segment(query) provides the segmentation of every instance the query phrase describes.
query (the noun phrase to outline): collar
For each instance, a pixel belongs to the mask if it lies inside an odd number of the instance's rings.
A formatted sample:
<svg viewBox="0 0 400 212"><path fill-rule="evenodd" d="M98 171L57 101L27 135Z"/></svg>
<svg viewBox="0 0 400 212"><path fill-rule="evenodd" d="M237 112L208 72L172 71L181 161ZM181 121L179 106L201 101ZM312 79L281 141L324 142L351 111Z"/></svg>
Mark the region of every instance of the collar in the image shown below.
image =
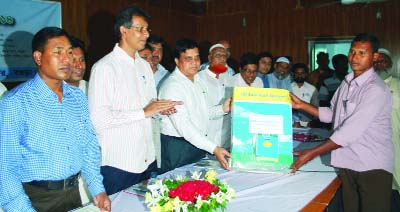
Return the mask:
<svg viewBox="0 0 400 212"><path fill-rule="evenodd" d="M55 94L40 76L38 73L37 73L32 80L32 85L37 88L39 95L40 93L39 98L44 98L42 99L49 98L56 98L58 99L57 95ZM63 97L66 96L70 95L72 93L72 89L70 85L69 85L64 81L62 81Z"/></svg>
<svg viewBox="0 0 400 212"><path fill-rule="evenodd" d="M192 82L191 80L182 73L178 67L177 66L173 72L174 73L181 78L185 79L184 80ZM197 72L194 76L194 80L193 82L199 81L198 80L198 74Z"/></svg>
<svg viewBox="0 0 400 212"><path fill-rule="evenodd" d="M119 43L116 43L113 49L113 53L114 51L117 55L119 59L120 58L123 60L129 61L129 62L134 64L141 59L142 59L139 54L137 50L135 53L135 59L133 58L129 55L120 47L119 48Z"/></svg>
<svg viewBox="0 0 400 212"><path fill-rule="evenodd" d="M354 83L358 86L362 86L365 83L369 81L369 79L375 76L376 76L375 70L372 66L371 68L367 70L367 71L363 73L359 76L355 78L354 77L354 72L349 73L345 78L345 82L348 84Z"/></svg>

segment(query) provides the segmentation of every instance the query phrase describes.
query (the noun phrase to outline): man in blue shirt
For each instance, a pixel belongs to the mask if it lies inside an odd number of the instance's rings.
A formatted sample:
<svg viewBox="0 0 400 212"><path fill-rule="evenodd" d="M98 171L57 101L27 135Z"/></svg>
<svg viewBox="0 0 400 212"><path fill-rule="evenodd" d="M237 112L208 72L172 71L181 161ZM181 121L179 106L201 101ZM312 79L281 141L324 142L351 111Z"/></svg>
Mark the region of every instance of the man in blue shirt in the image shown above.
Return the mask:
<svg viewBox="0 0 400 212"><path fill-rule="evenodd" d="M273 61L273 57L271 53L267 52L262 52L257 55L258 67L257 77L258 77L262 80L264 87L265 88L269 88L268 74L270 74L272 70Z"/></svg>
<svg viewBox="0 0 400 212"><path fill-rule="evenodd" d="M71 74L72 58L72 47L64 30L54 27L45 27L33 36L32 45L33 58L38 68L38 74L32 79L11 90L0 102L0 206L7 211L68 211L81 205L78 186L78 176L82 174L94 199L95 204L102 210L110 211L111 203L105 192L100 173L100 150L89 115L86 97L78 88L69 85L62 81L69 78Z"/></svg>

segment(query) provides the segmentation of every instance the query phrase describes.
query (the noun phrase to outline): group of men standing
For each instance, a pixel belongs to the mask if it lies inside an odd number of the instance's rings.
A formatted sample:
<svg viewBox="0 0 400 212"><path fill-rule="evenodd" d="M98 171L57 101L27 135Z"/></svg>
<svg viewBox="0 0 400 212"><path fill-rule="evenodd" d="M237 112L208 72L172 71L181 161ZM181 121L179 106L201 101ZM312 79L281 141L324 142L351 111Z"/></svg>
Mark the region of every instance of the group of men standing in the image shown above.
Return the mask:
<svg viewBox="0 0 400 212"><path fill-rule="evenodd" d="M209 62L200 73L200 58L198 45L194 40L185 39L177 41L173 54L176 68L170 75L159 63L162 57L162 42L149 41L148 15L137 7L129 7L120 12L116 18L114 29L118 42L112 51L92 66L87 99L77 86L86 91L86 86L79 80L73 80L72 75L83 76L81 71L72 71L72 60L82 60L74 51L73 42L64 30L53 27L45 27L35 35L32 42L32 54L39 71L35 77L9 92L0 102L0 205L7 211L66 211L81 206L77 179L82 175L96 204L101 210L111 211L111 203L108 196L150 177L153 173L169 171L177 167L197 161L207 154L214 154L224 168L229 169L227 159L231 154L227 151L230 132L229 126L230 98L233 86L249 86L264 87L264 83L281 88L292 89L287 72L290 62L286 57L277 58L274 75L258 75L260 57L250 54L243 55L240 61L240 73L233 77L226 63L230 51L221 42L210 47ZM392 126L390 122L392 99L390 90L374 71L372 62L377 60L378 42L374 36L364 32L354 39L348 56L353 72L347 76L333 97L330 107L314 107L292 94L293 108L303 110L325 122L334 122L334 133L325 143L314 149L294 153L300 157L292 166L293 172L310 160L325 152L332 151L332 164L339 168L343 186L345 209L351 211L388 211L392 181L393 163ZM146 42L151 44L157 58L153 70L149 63L140 57L139 51L145 48ZM157 168L155 146L156 141L161 139L161 165ZM161 134L154 133L155 125L161 125ZM271 68L272 59L263 61L265 66ZM296 78L303 83L303 74L299 71Z"/></svg>

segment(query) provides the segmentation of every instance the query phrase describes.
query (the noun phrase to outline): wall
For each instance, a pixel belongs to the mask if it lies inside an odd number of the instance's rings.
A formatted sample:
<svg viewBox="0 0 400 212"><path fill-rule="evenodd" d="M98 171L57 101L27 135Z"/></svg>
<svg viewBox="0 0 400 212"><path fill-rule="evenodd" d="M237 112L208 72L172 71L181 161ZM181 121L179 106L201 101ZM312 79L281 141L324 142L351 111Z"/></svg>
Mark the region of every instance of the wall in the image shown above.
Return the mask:
<svg viewBox="0 0 400 212"><path fill-rule="evenodd" d="M222 38L229 40L232 44L232 57L237 60L245 52L259 52L265 50L271 51L275 55L292 55L294 62L308 62L306 38L315 37L351 37L360 32L369 31L378 36L383 46L392 51L395 61L399 59L400 45L400 1L392 0L383 3L344 5L336 4L324 7L316 8L309 5L321 2L332 2L328 0L321 1L309 0L296 1L292 0L251 0L211 0L201 3L191 3L186 0L139 0L135 1L123 0L58 0L62 2L63 12L63 25L66 30L86 41L90 47L90 60L95 61L111 50L113 43L111 31L114 15L125 6L135 4L141 7L151 15L150 25L154 33L162 35L172 47L177 39L185 37L194 38L202 44L201 52L204 59L208 46ZM379 10L382 15L381 19L377 19L376 14ZM303 7L295 7L299 1ZM245 17L246 26L242 26Z"/></svg>

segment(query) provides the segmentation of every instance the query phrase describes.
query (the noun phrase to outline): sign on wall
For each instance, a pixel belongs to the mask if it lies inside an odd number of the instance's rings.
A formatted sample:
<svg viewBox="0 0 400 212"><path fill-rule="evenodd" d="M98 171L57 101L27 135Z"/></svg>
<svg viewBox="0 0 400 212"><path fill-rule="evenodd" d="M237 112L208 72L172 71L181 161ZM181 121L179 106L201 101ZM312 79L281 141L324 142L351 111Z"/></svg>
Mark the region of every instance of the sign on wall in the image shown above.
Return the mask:
<svg viewBox="0 0 400 212"><path fill-rule="evenodd" d="M52 26L61 27L61 2L55 2L31 0L15 0L11 1L7 0L0 0L0 81L24 81L31 78L35 75L37 70L32 57L31 42L34 34L42 28L48 26Z"/></svg>

